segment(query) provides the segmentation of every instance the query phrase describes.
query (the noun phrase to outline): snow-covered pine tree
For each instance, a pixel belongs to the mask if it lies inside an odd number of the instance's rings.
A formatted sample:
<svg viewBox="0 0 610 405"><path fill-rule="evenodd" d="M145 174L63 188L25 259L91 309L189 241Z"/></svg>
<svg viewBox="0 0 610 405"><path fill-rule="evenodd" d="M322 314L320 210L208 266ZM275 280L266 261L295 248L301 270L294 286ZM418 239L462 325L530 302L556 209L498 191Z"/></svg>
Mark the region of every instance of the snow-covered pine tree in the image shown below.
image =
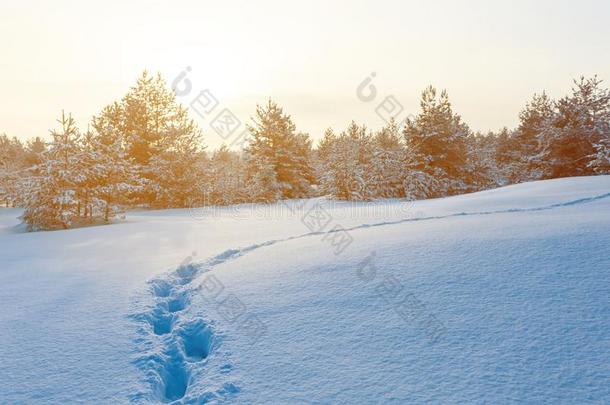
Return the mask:
<svg viewBox="0 0 610 405"><path fill-rule="evenodd" d="M417 186L413 187L407 184L410 193L427 193L416 197L436 197L462 193L468 190L468 185L473 182L466 169L467 155L466 138L470 131L467 125L461 121L461 117L453 112L446 91L442 91L438 97L436 89L431 86L422 92L421 112L416 118L407 120L403 133L409 157L408 170L414 173L410 177L417 181Z"/></svg>
<svg viewBox="0 0 610 405"><path fill-rule="evenodd" d="M490 133L486 135L479 133L474 133L467 136L467 149L468 149L466 166L467 164L468 177L471 179L468 185L470 193L486 189L497 187L499 182L498 170L496 164L495 155L496 139L494 134Z"/></svg>
<svg viewBox="0 0 610 405"><path fill-rule="evenodd" d="M323 166L323 176L320 180L323 190L340 200L369 200L374 198L376 189L373 184L374 174L372 167L373 155L373 143L370 134L365 126L361 126L352 121L346 130L336 137L329 132L323 147L329 147L329 150L323 150L324 161Z"/></svg>
<svg viewBox="0 0 610 405"><path fill-rule="evenodd" d="M524 177L521 160L515 153L514 131L509 130L509 129L505 127L494 135L495 140L494 153L495 164L497 168L497 179L498 185L504 186L505 185L512 184L519 181L519 179Z"/></svg>
<svg viewBox="0 0 610 405"><path fill-rule="evenodd" d="M373 198L397 198L404 197L404 186L403 188L404 179L405 153L398 127L393 117L389 124L376 133L372 140L372 152L370 180L371 193Z"/></svg>
<svg viewBox="0 0 610 405"><path fill-rule="evenodd" d="M366 135L366 128L358 126L353 120L347 130L341 133L336 141L331 160L330 170L333 178L335 193L333 197L342 200L360 200L363 191L366 190L366 180L364 176L364 170L360 167L361 155L360 151L362 142Z"/></svg>
<svg viewBox="0 0 610 405"><path fill-rule="evenodd" d="M335 195L336 191L334 187L334 180L331 168L331 157L336 146L337 137L331 127L325 131L323 137L319 141L314 153L314 165L318 188L318 195Z"/></svg>
<svg viewBox="0 0 610 405"><path fill-rule="evenodd" d="M86 163L84 171L87 177L84 185L81 189L81 202L84 219L92 222L97 219L107 222L113 217L122 212L124 207L130 203L130 197L143 188L143 180L139 177L137 168L127 154L122 144L120 136L111 136L106 132L88 131L83 138L83 159Z"/></svg>
<svg viewBox="0 0 610 405"><path fill-rule="evenodd" d="M42 155L46 150L47 145L45 141L41 137L37 136L26 142L25 147L25 167L31 167L40 164L42 160Z"/></svg>
<svg viewBox="0 0 610 405"><path fill-rule="evenodd" d="M440 187L436 178L433 175L413 167L416 165L407 163L404 175L404 182L403 186L405 198L410 201L414 200L425 199L429 196L434 195Z"/></svg>
<svg viewBox="0 0 610 405"><path fill-rule="evenodd" d="M206 161L205 153L196 137L177 136L171 139L163 150L152 156L143 174L152 181L155 198L152 204L158 207L187 207L192 197L200 194L200 179L206 174L202 172L204 168L202 164Z"/></svg>
<svg viewBox="0 0 610 405"><path fill-rule="evenodd" d="M309 195L313 171L311 167L310 154L311 144L307 135L295 133L296 129L289 115L285 114L280 106L269 100L266 106L257 106L256 114L253 125L249 127L252 137L247 149L250 170L262 170L261 177L258 181L267 190L262 190L262 195L271 196L278 192L280 198L300 198ZM273 176L268 173L269 167L273 170Z"/></svg>
<svg viewBox="0 0 610 405"><path fill-rule="evenodd" d="M209 164L208 177L206 191L206 204L223 205L227 205L247 201L249 197L243 194L243 188L246 187L244 164L239 153L232 151L224 144L212 154Z"/></svg>
<svg viewBox="0 0 610 405"><path fill-rule="evenodd" d="M66 116L62 111L62 116L58 121L61 127L60 131L52 131L51 134L53 139L48 149L43 155L43 162L35 169L35 175L27 180L27 194L24 198L24 211L23 218L30 230L62 228L69 228L78 218L78 202L77 197L83 176L80 165L81 151L79 143L80 134L71 115Z"/></svg>
<svg viewBox="0 0 610 405"><path fill-rule="evenodd" d="M510 150L505 151L509 158L507 162L508 178L511 184L541 179L549 176L549 167L543 156L546 131L550 128L555 112L555 104L544 92L540 95L535 94L519 115L520 125L511 135L510 143L506 145Z"/></svg>
<svg viewBox="0 0 610 405"><path fill-rule="evenodd" d="M19 181L24 174L24 170L28 165L26 160L27 155L23 145L16 137L10 138L4 134L0 134L0 204L7 206L14 206L19 203Z"/></svg>
<svg viewBox="0 0 610 405"><path fill-rule="evenodd" d="M610 174L610 133L606 137L600 140L594 144L595 153L590 156L591 159L587 166L597 174Z"/></svg>
<svg viewBox="0 0 610 405"><path fill-rule="evenodd" d="M603 146L610 135L610 90L601 87L602 81L596 77L588 79L581 77L580 81L574 81L575 86L572 90L572 94L561 99L556 104L556 111L552 120L552 125L548 126L544 133L543 156L549 166L548 173L550 178L589 175L595 173L595 167L590 162Z"/></svg>
<svg viewBox="0 0 610 405"><path fill-rule="evenodd" d="M145 71L121 101L107 106L94 121L94 126L102 137L119 135L129 158L141 170L140 174L145 180L145 191L137 194L137 202L162 207L185 207L192 193L196 191L199 178L197 171L202 153L201 133L194 121L188 117L188 110L178 103L174 94L159 74L152 76Z"/></svg>
<svg viewBox="0 0 610 405"><path fill-rule="evenodd" d="M406 145L405 150L405 154L403 176L403 183L404 197L408 200L414 200L425 199L432 195L440 188L437 179L431 174L423 170L420 162L418 161L419 155L414 148L410 148Z"/></svg>
<svg viewBox="0 0 610 405"><path fill-rule="evenodd" d="M316 182L315 170L313 166L313 159L312 142L308 134L304 133L297 133L293 141L293 149L296 155L295 166L296 171L299 173L298 180L295 189L299 190L297 196L300 197L306 197L311 195L312 191L312 187Z"/></svg>
<svg viewBox="0 0 610 405"><path fill-rule="evenodd" d="M247 197L247 202L266 203L276 201L283 197L278 185L276 170L272 160L267 156L261 154L253 155L246 151L245 156L245 183L243 188L243 192Z"/></svg>

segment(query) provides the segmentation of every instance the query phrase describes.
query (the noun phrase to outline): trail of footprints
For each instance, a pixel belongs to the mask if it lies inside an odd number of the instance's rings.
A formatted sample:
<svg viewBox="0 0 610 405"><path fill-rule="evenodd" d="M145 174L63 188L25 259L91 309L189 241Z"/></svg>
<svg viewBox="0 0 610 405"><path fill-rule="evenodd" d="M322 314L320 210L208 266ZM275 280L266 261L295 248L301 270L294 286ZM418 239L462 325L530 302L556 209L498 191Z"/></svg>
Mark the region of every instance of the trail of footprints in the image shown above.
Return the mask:
<svg viewBox="0 0 610 405"><path fill-rule="evenodd" d="M192 296L197 289L189 286L193 280L216 265L241 256L255 249L277 243L305 237L323 234L325 232L311 232L305 234L269 241L239 249L229 249L199 265L191 264L179 266L175 271L164 277L155 279L149 282L150 290L154 298L154 305L133 317L144 325L140 329L144 337L137 339L142 356L135 362L144 370L152 384L155 398L163 402L171 402L184 398L189 386L191 364L204 361L213 349L214 335L212 328L202 318L183 319L182 313L188 308ZM610 197L610 193L536 208L510 209L494 211L448 214L450 215L401 219L396 221L360 225L345 229L350 230L415 221L449 218L449 217L546 210L573 205L583 204ZM143 394L135 396L141 398ZM161 348L159 352L159 340Z"/></svg>
<svg viewBox="0 0 610 405"><path fill-rule="evenodd" d="M153 398L162 402L172 402L184 398L189 388L192 366L207 359L214 347L214 333L212 327L199 317L190 318L185 315L193 296L199 288L191 286L195 279L215 266L228 260L236 258L246 252L262 245L254 245L243 249L232 249L225 251L202 264L192 264L181 265L171 273L149 281L149 290L153 297L154 302L152 306L146 305L144 309L132 316L140 323L140 337L136 341L140 355L135 362L144 372L153 388ZM231 384L227 384L223 393L237 392L239 390ZM133 400L150 399L147 393L134 394Z"/></svg>
<svg viewBox="0 0 610 405"><path fill-rule="evenodd" d="M153 388L155 398L163 402L170 402L184 398L189 385L191 364L206 360L212 349L214 334L212 328L201 318L187 318L183 311L188 308L193 291L188 285L206 268L190 264L180 267L168 276L150 281L149 286L154 299L154 304L135 317L142 322L140 330L144 336L139 341L143 354L136 362L145 372Z"/></svg>

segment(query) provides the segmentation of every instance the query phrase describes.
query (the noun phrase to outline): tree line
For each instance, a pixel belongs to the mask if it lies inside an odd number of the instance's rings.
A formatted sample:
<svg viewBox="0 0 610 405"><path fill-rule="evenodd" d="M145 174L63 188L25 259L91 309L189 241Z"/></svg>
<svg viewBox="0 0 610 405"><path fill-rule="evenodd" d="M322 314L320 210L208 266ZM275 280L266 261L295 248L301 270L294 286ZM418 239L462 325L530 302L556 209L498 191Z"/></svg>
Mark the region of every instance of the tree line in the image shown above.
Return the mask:
<svg viewBox="0 0 610 405"><path fill-rule="evenodd" d="M298 131L290 116L273 100L257 108L249 131L250 137L243 151L231 151L224 145L212 152L206 151L201 131L161 77L144 72L123 98L107 106L91 120L86 130L79 130L71 115L62 113L48 143L39 137L24 143L0 134L0 200L7 206L24 207L23 219L31 230L67 228L84 224L106 222L126 209L137 207L166 208L260 202L325 195L342 200L371 200L383 198L425 199L477 191L520 182L560 177L610 174L610 92L597 77L577 79L570 94L554 101L544 93L533 96L520 113L518 127L484 134L472 131L453 110L447 92L429 87L422 92L419 114L400 123L393 121L375 132L353 121L339 133L329 128L315 147L308 134Z"/></svg>

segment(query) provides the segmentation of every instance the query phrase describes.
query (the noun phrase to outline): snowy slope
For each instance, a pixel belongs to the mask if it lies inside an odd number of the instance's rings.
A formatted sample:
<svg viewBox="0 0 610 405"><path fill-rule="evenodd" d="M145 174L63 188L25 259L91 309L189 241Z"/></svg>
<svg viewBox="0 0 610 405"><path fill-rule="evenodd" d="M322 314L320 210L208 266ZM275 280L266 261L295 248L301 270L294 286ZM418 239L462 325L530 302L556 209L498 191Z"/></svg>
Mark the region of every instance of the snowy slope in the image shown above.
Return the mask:
<svg viewBox="0 0 610 405"><path fill-rule="evenodd" d="M215 212L180 210L132 213L126 223L102 227L29 234L14 233L13 212L0 211L0 296L4 304L0 319L0 403L126 403L130 402L341 403L469 402L486 403L604 403L610 400L610 176L528 183L469 195L410 203L392 201L374 205L332 204L324 200L292 201L285 205L227 208ZM309 210L321 203L316 222Z"/></svg>

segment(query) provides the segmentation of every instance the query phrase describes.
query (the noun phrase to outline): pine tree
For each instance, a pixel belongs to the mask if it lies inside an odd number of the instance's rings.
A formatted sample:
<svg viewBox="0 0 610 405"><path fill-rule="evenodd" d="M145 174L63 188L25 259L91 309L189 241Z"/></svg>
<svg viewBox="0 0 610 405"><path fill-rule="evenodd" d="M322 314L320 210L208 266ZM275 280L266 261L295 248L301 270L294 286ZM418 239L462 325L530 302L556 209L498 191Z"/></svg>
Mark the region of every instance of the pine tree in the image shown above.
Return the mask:
<svg viewBox="0 0 610 405"><path fill-rule="evenodd" d="M328 128L325 132L322 139L319 140L316 150L317 150L317 158L321 161L326 161L329 157L332 152L332 149L337 137L332 129L333 128Z"/></svg>
<svg viewBox="0 0 610 405"><path fill-rule="evenodd" d="M588 175L596 173L591 160L605 144L610 136L610 92L606 89L601 88L602 81L596 77L588 79L581 77L580 81L576 81L571 95L560 99L556 104L556 112L553 117L551 124L544 133L543 155L548 167L548 177L562 177Z"/></svg>
<svg viewBox="0 0 610 405"><path fill-rule="evenodd" d="M119 137L115 138L104 136L97 132L87 132L83 140L83 148L82 159L85 163L84 173L87 177L81 191L81 203L83 210L83 217L91 222L98 218L106 222L116 215L122 212L124 206L129 205L131 196L143 188L143 181L138 175L137 167L132 163L122 145Z"/></svg>
<svg viewBox="0 0 610 405"><path fill-rule="evenodd" d="M239 154L230 150L223 144L218 150L214 152L210 160L209 176L207 182L206 201L208 204L221 205L227 205L247 201L250 197L243 192L243 188L248 186L245 180L245 171L244 164Z"/></svg>
<svg viewBox="0 0 610 405"><path fill-rule="evenodd" d="M25 198L25 207L23 218L30 230L62 228L69 228L78 217L78 203L77 196L83 177L79 162L81 151L79 145L80 134L71 115L66 116L63 112L59 121L62 130L50 132L53 139L48 150L43 154L43 161L36 171L37 176L28 178L28 194Z"/></svg>
<svg viewBox="0 0 610 405"><path fill-rule="evenodd" d="M544 92L540 95L535 94L531 100L526 105L525 109L521 111L519 115L520 123L518 128L511 134L510 145L511 151L508 153L511 158L508 164L510 168L509 179L509 183L516 183L536 180L550 176L548 164L544 159L543 152L545 141L544 137L552 122L555 112L555 104Z"/></svg>
<svg viewBox="0 0 610 405"><path fill-rule="evenodd" d="M175 96L160 75L152 76L145 71L136 83L119 103L114 103L106 107L99 116L94 118L93 126L105 143L120 142L129 159L140 172L140 176L144 178L145 192L135 196L139 202L161 207L183 207L187 205L187 201L197 188L199 174L195 170L202 155L201 133L193 120L189 118L187 109L178 103Z"/></svg>
<svg viewBox="0 0 610 405"><path fill-rule="evenodd" d="M432 175L423 171L415 169L412 164L408 164L404 174L404 185L403 185L405 197L408 201L424 199L436 194L440 188L438 180Z"/></svg>
<svg viewBox="0 0 610 405"><path fill-rule="evenodd" d="M375 134L372 140L373 155L371 162L371 168L370 179L372 197L377 198L395 198L404 197L404 176L405 152L396 122L392 119L388 125Z"/></svg>
<svg viewBox="0 0 610 405"><path fill-rule="evenodd" d="M496 187L500 184L499 172L495 161L496 145L497 139L493 133L485 135L478 133L467 136L467 159L466 168L470 181L468 185L468 191L473 192Z"/></svg>
<svg viewBox="0 0 610 405"><path fill-rule="evenodd" d="M19 203L20 198L19 187L19 182L24 170L28 165L27 158L27 154L23 145L16 137L10 138L4 134L0 134L0 202L7 206L14 206Z"/></svg>
<svg viewBox="0 0 610 405"><path fill-rule="evenodd" d="M414 119L407 119L403 134L408 152L408 170L414 173L410 177L419 184L415 187L407 185L408 189L419 197L435 197L456 194L466 191L473 180L469 177L466 169L467 155L466 137L470 132L466 124L462 122L460 116L453 113L446 90L437 97L437 90L430 86L422 94L421 106L422 112ZM426 195L419 195L420 191Z"/></svg>
<svg viewBox="0 0 610 405"><path fill-rule="evenodd" d="M315 170L313 166L313 159L312 142L308 134L298 132L294 138L292 147L295 156L294 165L295 170L298 175L296 180L294 189L296 190L295 197L306 197L312 194L312 185L316 183Z"/></svg>
<svg viewBox="0 0 610 405"><path fill-rule="evenodd" d="M275 103L270 100L265 107L257 106L256 115L254 119L254 125L249 127L252 137L247 149L250 170L262 170L256 181L267 189L261 191L262 195L269 196L277 195L281 198L300 198L309 195L312 178L312 173L310 157L311 144L307 135L297 134L295 126L290 117Z"/></svg>
<svg viewBox="0 0 610 405"><path fill-rule="evenodd" d="M40 164L42 160L42 155L46 150L46 142L42 138L37 136L27 141L25 147L25 167L31 167Z"/></svg>
<svg viewBox="0 0 610 405"><path fill-rule="evenodd" d="M323 152L324 161L322 165L324 174L320 181L322 190L335 198L343 200L369 200L374 198L376 189L373 183L375 174L372 169L373 155L373 145L370 134L365 126L359 126L353 120L346 130L336 137L329 132L325 142L329 150Z"/></svg>
<svg viewBox="0 0 610 405"><path fill-rule="evenodd" d="M334 195L335 193L332 175L330 171L330 159L336 144L337 138L332 128L328 128L325 132L322 139L320 139L314 153L314 165L318 188L318 195Z"/></svg>
<svg viewBox="0 0 610 405"><path fill-rule="evenodd" d="M244 192L250 202L265 203L276 201L283 197L278 186L277 176L275 166L271 158L264 155L253 155L246 152L245 159L245 177Z"/></svg>
<svg viewBox="0 0 610 405"><path fill-rule="evenodd" d="M518 182L526 176L523 172L520 156L515 154L515 149L514 132L505 127L498 133L492 135L495 137L494 154L495 163L497 170L498 185L506 185Z"/></svg>
<svg viewBox="0 0 610 405"><path fill-rule="evenodd" d="M595 153L590 156L591 160L588 164L588 168L592 169L596 174L610 174L610 136L605 137L598 142L594 144Z"/></svg>
<svg viewBox="0 0 610 405"><path fill-rule="evenodd" d="M204 169L200 163L205 161L204 153L194 138L180 138L172 140L173 145L162 152L152 157L144 173L147 178L151 180L153 185L150 189L154 191L155 198L152 204L158 207L187 207L191 198L201 193L199 180L205 174L200 170Z"/></svg>

